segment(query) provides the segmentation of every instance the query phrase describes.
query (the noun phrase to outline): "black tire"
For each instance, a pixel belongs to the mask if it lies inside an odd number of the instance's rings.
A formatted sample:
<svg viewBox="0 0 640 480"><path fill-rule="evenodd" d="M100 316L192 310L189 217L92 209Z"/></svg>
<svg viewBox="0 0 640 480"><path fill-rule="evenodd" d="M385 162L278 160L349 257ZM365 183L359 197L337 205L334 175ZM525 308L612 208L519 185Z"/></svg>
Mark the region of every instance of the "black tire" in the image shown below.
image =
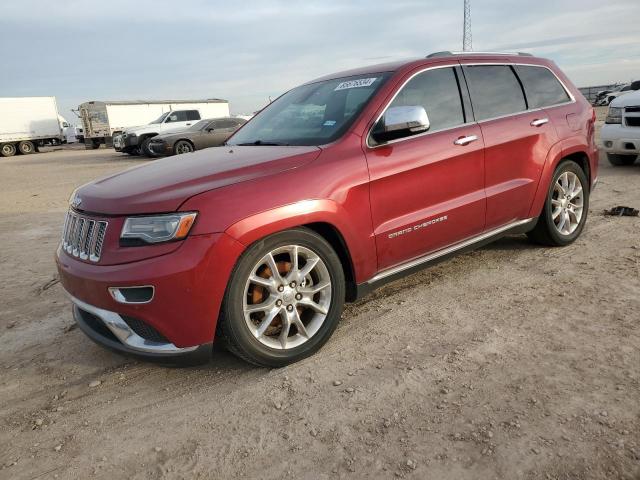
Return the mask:
<svg viewBox="0 0 640 480"><path fill-rule="evenodd" d="M273 368L282 367L298 361L311 355L321 348L331 336L337 326L342 312L345 296L345 279L340 259L329 243L315 232L305 228L297 228L274 234L252 244L240 257L231 275L224 298L217 329L217 338L222 341L229 351L248 362L260 366ZM258 341L250 330L245 320L243 306L246 283L253 268L263 256L277 248L288 245L297 245L309 249L323 261L327 269L331 283L330 305L324 321L316 332L302 344L288 349L272 348Z"/></svg>
<svg viewBox="0 0 640 480"><path fill-rule="evenodd" d="M618 166L629 166L633 164L637 159L637 155L619 154L615 154L607 153L607 158L611 165Z"/></svg>
<svg viewBox="0 0 640 480"><path fill-rule="evenodd" d="M26 155L30 154L35 153L36 150L34 144L30 141L23 141L18 144L18 150L21 154Z"/></svg>
<svg viewBox="0 0 640 480"><path fill-rule="evenodd" d="M97 149L100 148L101 143L100 140L93 140L91 144L91 148L93 149Z"/></svg>
<svg viewBox="0 0 640 480"><path fill-rule="evenodd" d="M568 245L575 241L579 236L584 228L588 215L590 186L585 173L581 167L573 161L569 160L564 160L558 166L553 176L548 188L547 197L543 209L533 230L527 233L530 239L536 243L548 246L563 246ZM559 177L566 172L572 172L577 176L581 184L583 197L582 215L577 227L572 233L567 234L563 234L558 231L552 216L552 200L554 192L554 186Z"/></svg>
<svg viewBox="0 0 640 480"><path fill-rule="evenodd" d="M14 144L9 143L5 143L5 144L0 145L0 155L3 157L10 157L14 156L16 152L16 148Z"/></svg>
<svg viewBox="0 0 640 480"><path fill-rule="evenodd" d="M174 155L178 155L180 154L193 152L195 149L192 143L186 140L180 140L174 144L174 148L173 149Z"/></svg>
<svg viewBox="0 0 640 480"><path fill-rule="evenodd" d="M147 157L154 157L149 149L149 144L151 140L152 137L146 137L141 143L139 149L139 153Z"/></svg>

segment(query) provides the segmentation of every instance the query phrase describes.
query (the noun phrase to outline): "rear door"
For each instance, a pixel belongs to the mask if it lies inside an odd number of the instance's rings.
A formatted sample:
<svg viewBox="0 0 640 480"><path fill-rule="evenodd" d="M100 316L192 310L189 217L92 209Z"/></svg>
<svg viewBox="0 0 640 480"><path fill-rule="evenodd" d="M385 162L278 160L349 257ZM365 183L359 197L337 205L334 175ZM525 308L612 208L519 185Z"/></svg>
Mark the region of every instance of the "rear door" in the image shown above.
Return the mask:
<svg viewBox="0 0 640 480"><path fill-rule="evenodd" d="M483 142L479 126L472 119L460 68L449 66L429 69L413 74L400 89L387 107L406 106L423 106L431 124L429 131L377 145L369 136L365 149L370 176L370 196L374 232L378 254L378 268L382 270L481 233L484 227L485 208Z"/></svg>
<svg viewBox="0 0 640 480"><path fill-rule="evenodd" d="M519 220L527 218L538 184L546 157L551 147L557 140L557 134L545 111L540 109L533 109L528 106L523 87L515 71L515 66L510 64L470 63L462 62L465 77L468 84L475 117L481 128L485 149L486 230L491 230Z"/></svg>

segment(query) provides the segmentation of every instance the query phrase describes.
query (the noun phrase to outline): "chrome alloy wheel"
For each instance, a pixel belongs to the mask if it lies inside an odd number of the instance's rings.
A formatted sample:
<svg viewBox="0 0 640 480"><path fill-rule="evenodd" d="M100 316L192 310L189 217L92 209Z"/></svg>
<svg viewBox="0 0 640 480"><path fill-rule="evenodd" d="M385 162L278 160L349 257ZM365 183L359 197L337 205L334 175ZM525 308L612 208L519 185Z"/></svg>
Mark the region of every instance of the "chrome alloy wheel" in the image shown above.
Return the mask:
<svg viewBox="0 0 640 480"><path fill-rule="evenodd" d="M177 147L176 149L178 154L190 153L194 150L188 142L181 142Z"/></svg>
<svg viewBox="0 0 640 480"><path fill-rule="evenodd" d="M250 331L259 342L274 349L291 349L304 343L317 333L324 322L330 309L332 288L330 274L323 260L310 249L297 245L287 245L275 249L263 256L252 269L245 286L243 308L245 321Z"/></svg>
<svg viewBox="0 0 640 480"><path fill-rule="evenodd" d="M584 196L583 191L583 187L580 180L576 174L570 171L566 171L558 177L555 183L551 201L552 211L552 217L555 227L560 234L565 235L570 235L578 228L583 214Z"/></svg>

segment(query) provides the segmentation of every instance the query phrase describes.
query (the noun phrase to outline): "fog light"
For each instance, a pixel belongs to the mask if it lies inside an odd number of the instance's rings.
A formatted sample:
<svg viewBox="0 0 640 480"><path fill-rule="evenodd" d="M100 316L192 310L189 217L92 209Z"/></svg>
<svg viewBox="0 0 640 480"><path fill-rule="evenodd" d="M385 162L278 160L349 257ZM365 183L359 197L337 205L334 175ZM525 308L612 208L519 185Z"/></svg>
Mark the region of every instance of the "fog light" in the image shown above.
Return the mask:
<svg viewBox="0 0 640 480"><path fill-rule="evenodd" d="M610 148L612 147L613 143L612 141L605 141L604 143L605 147Z"/></svg>
<svg viewBox="0 0 640 480"><path fill-rule="evenodd" d="M136 286L134 287L109 287L109 291L112 296L117 302L125 304L138 304L149 303L153 298L155 290L153 286Z"/></svg>

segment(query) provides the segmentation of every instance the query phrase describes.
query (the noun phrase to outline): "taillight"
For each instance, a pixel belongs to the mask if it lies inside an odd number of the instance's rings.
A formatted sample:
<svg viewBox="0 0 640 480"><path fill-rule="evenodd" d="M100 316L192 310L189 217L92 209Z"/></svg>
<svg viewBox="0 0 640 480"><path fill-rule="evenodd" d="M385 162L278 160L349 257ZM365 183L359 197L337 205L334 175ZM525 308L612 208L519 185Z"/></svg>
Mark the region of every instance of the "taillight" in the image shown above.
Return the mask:
<svg viewBox="0 0 640 480"><path fill-rule="evenodd" d="M596 112L594 108L592 108L591 111L592 111L591 122L594 123L595 123L597 116L596 117Z"/></svg>

